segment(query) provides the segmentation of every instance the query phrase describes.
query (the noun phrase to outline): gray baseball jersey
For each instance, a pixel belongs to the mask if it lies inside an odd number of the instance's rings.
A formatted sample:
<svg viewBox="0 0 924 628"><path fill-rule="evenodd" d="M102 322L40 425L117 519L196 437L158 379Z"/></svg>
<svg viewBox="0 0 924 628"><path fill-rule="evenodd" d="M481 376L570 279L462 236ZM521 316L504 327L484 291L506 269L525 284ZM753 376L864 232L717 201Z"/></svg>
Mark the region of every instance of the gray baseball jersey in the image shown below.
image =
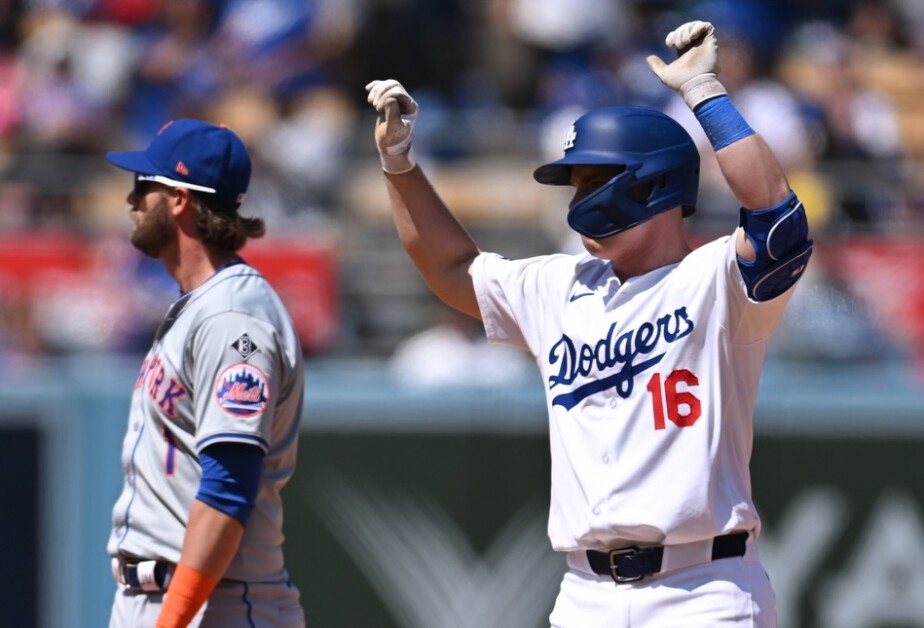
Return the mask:
<svg viewBox="0 0 924 628"><path fill-rule="evenodd" d="M258 271L242 262L223 268L203 284L175 301L158 331L135 384L122 456L124 487L113 511L113 527L107 548L110 554L177 562L180 556L188 514L200 484L201 470L197 455L207 446L219 442L240 442L260 447L266 452L256 505L246 527L240 548L225 575L229 579L263 583L285 577L282 547L282 505L279 491L293 474L303 396L304 373L301 348L293 323L276 293Z"/></svg>

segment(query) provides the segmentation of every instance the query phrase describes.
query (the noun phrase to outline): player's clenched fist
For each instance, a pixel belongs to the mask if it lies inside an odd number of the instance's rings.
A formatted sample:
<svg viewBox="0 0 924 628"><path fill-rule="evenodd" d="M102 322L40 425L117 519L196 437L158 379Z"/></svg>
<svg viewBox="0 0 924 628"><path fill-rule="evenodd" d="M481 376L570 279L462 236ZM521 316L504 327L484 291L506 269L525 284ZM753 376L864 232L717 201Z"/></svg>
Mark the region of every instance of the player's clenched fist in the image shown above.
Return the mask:
<svg viewBox="0 0 924 628"><path fill-rule="evenodd" d="M668 34L665 40L666 47L677 49L679 56L669 65L656 55L647 56L648 65L664 84L681 94L691 109L706 99L725 93L725 88L715 79L718 72L718 45L713 24L702 21L692 21L682 25Z"/></svg>
<svg viewBox="0 0 924 628"><path fill-rule="evenodd" d="M393 79L372 81L364 87L368 92L367 100L371 104L378 114L375 130L375 137L384 170L389 173L396 174L407 172L414 168L416 162L411 154L411 143L413 130L419 110L418 105L399 82Z"/></svg>

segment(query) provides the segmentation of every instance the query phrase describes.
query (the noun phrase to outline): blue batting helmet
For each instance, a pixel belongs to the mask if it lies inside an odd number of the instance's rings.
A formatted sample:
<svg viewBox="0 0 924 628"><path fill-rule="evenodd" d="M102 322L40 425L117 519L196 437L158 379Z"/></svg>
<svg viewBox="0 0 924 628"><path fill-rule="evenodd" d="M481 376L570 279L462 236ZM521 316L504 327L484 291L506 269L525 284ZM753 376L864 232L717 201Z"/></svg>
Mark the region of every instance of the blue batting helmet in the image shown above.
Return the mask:
<svg viewBox="0 0 924 628"><path fill-rule="evenodd" d="M694 213L698 192L700 157L694 141L679 123L657 110L632 105L598 109L585 114L574 122L566 139L564 157L535 169L534 178L540 183L554 185L570 185L572 165L625 166L624 170L606 184L569 208L568 222L572 229L590 238L602 238L621 232L673 207L682 206L684 217ZM632 198L629 191L650 184L650 192L643 202Z"/></svg>

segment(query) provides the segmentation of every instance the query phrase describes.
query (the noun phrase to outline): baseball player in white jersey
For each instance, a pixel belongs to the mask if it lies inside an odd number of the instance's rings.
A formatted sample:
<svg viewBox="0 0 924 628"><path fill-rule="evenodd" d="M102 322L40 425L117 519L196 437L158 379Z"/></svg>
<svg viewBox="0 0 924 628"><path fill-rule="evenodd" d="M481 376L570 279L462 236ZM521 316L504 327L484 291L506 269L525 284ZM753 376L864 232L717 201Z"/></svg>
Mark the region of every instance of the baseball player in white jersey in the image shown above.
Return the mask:
<svg viewBox="0 0 924 628"><path fill-rule="evenodd" d="M726 180L742 205L738 230L692 251L684 235L683 217L695 211L700 157L690 137L677 122L657 111L638 107L610 107L592 111L577 119L566 137L563 157L534 171L538 182L576 187L566 220L581 236L587 255L554 254L515 261L479 250L459 222L451 215L414 160L410 141L419 106L396 80L374 81L367 86L369 101L379 114L375 132L399 236L430 288L449 305L483 320L489 340L525 348L535 356L546 388L552 459L551 503L548 530L554 550L566 552L568 566L549 623L572 628L629 627L775 627L775 594L757 556L760 521L752 500L749 476L753 410L766 344L811 254L806 215L773 155L737 112L716 76L717 43L711 23L691 21L667 35L666 44L681 54L670 64L649 56L651 71L686 100L711 139Z"/></svg>
<svg viewBox="0 0 924 628"><path fill-rule="evenodd" d="M115 166L135 173L134 187L128 198L135 226L130 239L142 253L162 260L179 285L181 295L166 313L135 383L122 455L125 485L113 511L113 526L108 545L117 586L110 627L288 627L305 625L297 588L288 579L283 559L282 506L280 491L294 471L304 384L301 346L289 314L266 279L237 255L247 239L264 235L263 220L237 214L250 179L251 162L243 142L229 129L197 120L181 119L165 124L145 151L113 152L106 156Z"/></svg>

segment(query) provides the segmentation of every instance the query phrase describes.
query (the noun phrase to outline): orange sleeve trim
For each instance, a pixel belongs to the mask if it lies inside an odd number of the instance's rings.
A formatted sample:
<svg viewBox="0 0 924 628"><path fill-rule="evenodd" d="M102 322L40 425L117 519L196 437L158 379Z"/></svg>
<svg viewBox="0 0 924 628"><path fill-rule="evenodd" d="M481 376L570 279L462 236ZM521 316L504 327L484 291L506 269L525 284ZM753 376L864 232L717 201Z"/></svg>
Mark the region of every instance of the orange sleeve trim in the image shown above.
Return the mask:
<svg viewBox="0 0 924 628"><path fill-rule="evenodd" d="M185 628L193 618L211 594L218 582L215 578L184 564L179 563L170 581L160 614L156 623L156 628Z"/></svg>

